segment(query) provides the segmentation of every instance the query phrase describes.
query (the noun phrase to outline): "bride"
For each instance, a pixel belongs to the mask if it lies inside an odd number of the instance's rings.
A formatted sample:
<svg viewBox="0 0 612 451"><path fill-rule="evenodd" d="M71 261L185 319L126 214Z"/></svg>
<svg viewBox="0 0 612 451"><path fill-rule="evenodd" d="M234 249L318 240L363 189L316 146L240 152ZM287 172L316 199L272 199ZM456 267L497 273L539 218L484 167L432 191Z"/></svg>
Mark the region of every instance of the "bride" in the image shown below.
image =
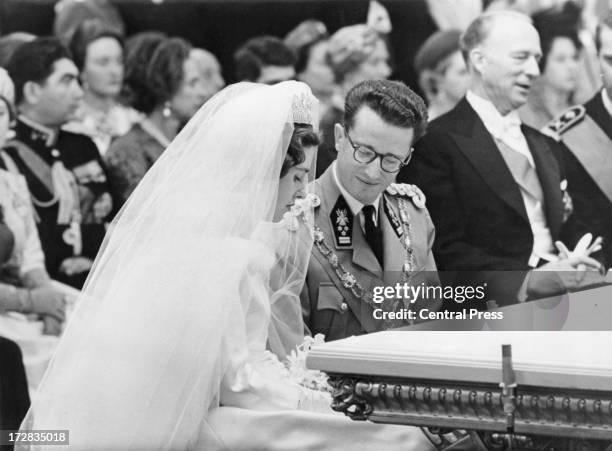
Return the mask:
<svg viewBox="0 0 612 451"><path fill-rule="evenodd" d="M304 339L299 297L311 248L311 209L316 199L306 195L308 178L313 176L317 138L312 129L318 122L315 99L306 84L287 82L272 86L240 83L226 88L203 106L144 178L113 223L75 311L21 429L67 429L72 449L228 449L263 450L346 449L357 443L360 449L430 449L420 429L353 422L329 409L329 395L307 389L291 378L280 361Z"/></svg>

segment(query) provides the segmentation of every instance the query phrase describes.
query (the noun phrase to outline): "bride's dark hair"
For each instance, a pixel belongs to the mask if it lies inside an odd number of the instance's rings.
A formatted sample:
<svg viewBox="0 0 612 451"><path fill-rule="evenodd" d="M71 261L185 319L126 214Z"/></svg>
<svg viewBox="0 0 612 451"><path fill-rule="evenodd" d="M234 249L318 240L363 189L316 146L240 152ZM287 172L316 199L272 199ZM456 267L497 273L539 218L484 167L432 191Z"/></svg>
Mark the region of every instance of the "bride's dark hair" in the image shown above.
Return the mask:
<svg viewBox="0 0 612 451"><path fill-rule="evenodd" d="M288 172L290 168L298 165L305 160L304 148L316 146L320 145L320 139L317 133L313 129L312 125L299 123L294 123L294 128L285 158L285 159L281 168L280 177L282 178Z"/></svg>

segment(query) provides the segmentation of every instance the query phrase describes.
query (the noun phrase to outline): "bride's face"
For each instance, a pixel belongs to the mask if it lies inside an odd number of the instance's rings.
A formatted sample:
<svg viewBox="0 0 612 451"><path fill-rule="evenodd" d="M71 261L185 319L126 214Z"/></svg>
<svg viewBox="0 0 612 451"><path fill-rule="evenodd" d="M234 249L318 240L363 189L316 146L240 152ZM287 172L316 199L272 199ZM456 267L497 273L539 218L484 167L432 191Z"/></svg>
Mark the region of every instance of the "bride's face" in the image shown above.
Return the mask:
<svg viewBox="0 0 612 451"><path fill-rule="evenodd" d="M296 198L301 198L305 196L308 183L308 178L316 151L316 146L304 148L305 158L303 162L290 168L286 174L280 179L274 219L275 222L279 221L285 212L289 210L293 204Z"/></svg>

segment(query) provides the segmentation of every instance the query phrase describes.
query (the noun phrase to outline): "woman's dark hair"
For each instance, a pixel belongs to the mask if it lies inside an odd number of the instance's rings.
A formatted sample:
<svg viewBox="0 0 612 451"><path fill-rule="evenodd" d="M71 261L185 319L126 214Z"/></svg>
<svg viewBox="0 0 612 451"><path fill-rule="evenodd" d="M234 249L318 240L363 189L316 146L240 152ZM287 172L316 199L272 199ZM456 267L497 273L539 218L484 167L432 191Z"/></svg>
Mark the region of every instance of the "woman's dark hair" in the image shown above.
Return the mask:
<svg viewBox="0 0 612 451"><path fill-rule="evenodd" d="M541 47L542 51L542 57L539 62L539 67L541 72L545 71L548 57L556 39L561 38L567 38L573 43L577 50L583 48L578 35L580 13L580 9L572 2L568 2L561 10L554 8L544 10L537 13L532 16L533 24L540 36Z"/></svg>
<svg viewBox="0 0 612 451"><path fill-rule="evenodd" d="M281 169L280 178L284 177L291 168L300 164L305 161L305 156L304 149L309 147L318 146L320 143L320 138L314 131L311 125L299 123L295 123L293 132L285 158Z"/></svg>
<svg viewBox="0 0 612 451"><path fill-rule="evenodd" d="M542 58L538 62L541 74L545 71L548 58L553 47L555 40L563 38L569 39L573 44L578 52L583 47L578 37L578 35L575 31L551 27L540 33L542 54Z"/></svg>
<svg viewBox="0 0 612 451"><path fill-rule="evenodd" d="M121 96L124 102L137 110L148 114L155 108L157 100L157 96L153 93L146 80L147 68L156 49L167 37L164 33L153 31L148 31L135 34L127 39L125 46L125 57L124 82Z"/></svg>
<svg viewBox="0 0 612 451"><path fill-rule="evenodd" d="M152 96L152 101L148 108L142 110L145 114L149 114L156 108L173 97L179 89L184 79L183 63L188 59L192 47L185 39L173 37L163 41L157 46L152 54L151 59L147 67L145 79Z"/></svg>
<svg viewBox="0 0 612 451"><path fill-rule="evenodd" d="M283 41L274 36L259 36L249 40L239 48L233 55L236 78L237 81L255 81L260 77L263 66L295 66L295 56L291 50L285 45Z"/></svg>
<svg viewBox="0 0 612 451"><path fill-rule="evenodd" d="M74 62L81 72L84 67L87 55L87 50L90 44L102 38L111 38L116 40L123 49L124 47L124 41L122 35L113 28L107 26L99 20L95 19L91 19L84 22L78 26L72 35L69 45L69 49L72 55Z"/></svg>

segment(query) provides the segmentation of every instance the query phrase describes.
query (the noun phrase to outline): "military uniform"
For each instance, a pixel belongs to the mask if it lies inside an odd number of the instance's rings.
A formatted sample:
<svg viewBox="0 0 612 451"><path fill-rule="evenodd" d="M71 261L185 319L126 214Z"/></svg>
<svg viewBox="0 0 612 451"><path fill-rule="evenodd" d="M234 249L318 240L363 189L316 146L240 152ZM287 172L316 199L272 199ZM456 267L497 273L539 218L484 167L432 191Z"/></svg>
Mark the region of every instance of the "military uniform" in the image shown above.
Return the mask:
<svg viewBox="0 0 612 451"><path fill-rule="evenodd" d="M23 116L17 121L15 138L7 143L5 150L16 167L11 169L17 170L25 176L35 209L39 235L45 256L46 266L51 277L79 288L84 282L88 272L67 276L59 271L60 265L66 258L81 255L93 260L97 253L102 242L112 207L104 165L94 143L86 136L72 133L61 130L55 131L39 125ZM58 172L66 180L66 186L73 186L74 201L68 203L74 206L68 220L58 220L62 215L58 198Z"/></svg>
<svg viewBox="0 0 612 451"><path fill-rule="evenodd" d="M431 249L434 239L434 227L426 208L424 195L413 185L404 185L401 192L390 189L380 197L378 212L378 226L382 232L383 263L382 267L365 237L358 215L353 215L336 181L334 163L314 184L314 192L320 199L320 205L315 208L315 241L301 298L305 325L311 334L324 333L327 341L381 330L407 324L407 321L389 323L383 319L375 319L374 310L378 308L389 310L389 304L376 304L371 297L374 286L393 286L397 283L407 282L411 285L440 285ZM409 308L416 311L421 308L439 309L439 302L421 299ZM395 303L391 309L408 307L406 303Z"/></svg>
<svg viewBox="0 0 612 451"><path fill-rule="evenodd" d="M568 181L568 188L572 196L574 207L574 213L594 234L604 237L603 249L605 262L609 267L612 263L612 112L605 106L604 99L605 91L600 91L588 102L583 106L576 106L567 110L546 126L545 132L560 142Z"/></svg>

